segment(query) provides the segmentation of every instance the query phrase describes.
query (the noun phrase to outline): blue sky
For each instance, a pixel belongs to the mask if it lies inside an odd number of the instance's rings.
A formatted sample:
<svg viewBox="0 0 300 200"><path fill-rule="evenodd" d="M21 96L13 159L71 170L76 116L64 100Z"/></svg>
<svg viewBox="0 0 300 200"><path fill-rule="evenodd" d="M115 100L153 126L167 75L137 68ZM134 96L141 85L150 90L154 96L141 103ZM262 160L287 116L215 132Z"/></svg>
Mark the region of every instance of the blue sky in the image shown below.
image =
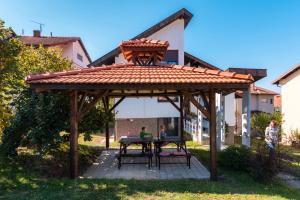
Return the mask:
<svg viewBox="0 0 300 200"><path fill-rule="evenodd" d="M36 0L16 1L0 0L0 19L5 20L6 26L10 26L20 35L23 28L26 35L31 35L34 28L38 30L39 26L30 21L34 20L45 24L43 35L49 35L52 31L54 36L80 36L93 60L113 49L123 40L129 39L183 7L189 10L194 16L185 32L185 50L206 61L223 69L231 67L268 68L268 77L258 82L257 85L280 91L277 87L271 84L272 80L296 64L300 63L300 28L299 24L300 14L300 1L296 0L203 0L154 0L148 1L122 0L96 1L80 0L76 1L66 0L62 1L56 0L46 1Z"/></svg>

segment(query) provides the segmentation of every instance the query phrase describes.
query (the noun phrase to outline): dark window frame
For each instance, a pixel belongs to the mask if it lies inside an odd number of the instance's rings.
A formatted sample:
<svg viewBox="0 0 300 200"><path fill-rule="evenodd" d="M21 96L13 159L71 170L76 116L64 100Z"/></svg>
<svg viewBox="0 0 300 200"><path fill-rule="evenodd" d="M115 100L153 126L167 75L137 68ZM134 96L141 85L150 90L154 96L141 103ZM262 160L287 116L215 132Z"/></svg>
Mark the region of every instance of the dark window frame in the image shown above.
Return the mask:
<svg viewBox="0 0 300 200"><path fill-rule="evenodd" d="M83 56L81 54L77 53L77 59L81 61L82 63L83 61Z"/></svg>

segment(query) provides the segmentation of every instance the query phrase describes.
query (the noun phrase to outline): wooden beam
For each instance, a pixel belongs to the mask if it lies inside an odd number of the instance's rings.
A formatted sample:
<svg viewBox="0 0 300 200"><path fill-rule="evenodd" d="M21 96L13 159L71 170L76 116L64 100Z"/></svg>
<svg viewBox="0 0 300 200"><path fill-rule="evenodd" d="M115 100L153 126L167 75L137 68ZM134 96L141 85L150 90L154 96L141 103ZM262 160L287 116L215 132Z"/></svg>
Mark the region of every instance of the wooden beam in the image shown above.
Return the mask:
<svg viewBox="0 0 300 200"><path fill-rule="evenodd" d="M210 109L208 99L207 101L207 96L202 92L201 91L200 95L204 102L204 105L208 112L209 112Z"/></svg>
<svg viewBox="0 0 300 200"><path fill-rule="evenodd" d="M215 93L214 91L210 91L209 95L210 113L209 129L210 131L210 179L214 181L217 181L217 151L216 132L216 100Z"/></svg>
<svg viewBox="0 0 300 200"><path fill-rule="evenodd" d="M109 112L113 112L111 111L113 110L127 97L124 96L120 98L109 110Z"/></svg>
<svg viewBox="0 0 300 200"><path fill-rule="evenodd" d="M106 97L109 92L109 90L105 90L105 91L95 96L94 95L94 100L85 106L79 114L79 121L81 121L86 114L93 108L100 98L104 97L105 95Z"/></svg>
<svg viewBox="0 0 300 200"><path fill-rule="evenodd" d="M70 107L71 111L70 120L70 177L73 179L77 177L78 175L78 92L76 91L72 91L70 94Z"/></svg>
<svg viewBox="0 0 300 200"><path fill-rule="evenodd" d="M180 112L181 111L179 107L168 97L170 96L165 96L165 97L176 109Z"/></svg>
<svg viewBox="0 0 300 200"><path fill-rule="evenodd" d="M184 132L184 121L183 116L184 118L183 113L184 102L183 102L184 100L183 95L180 95L180 138L182 142L184 138L183 139L184 134L183 136Z"/></svg>
<svg viewBox="0 0 300 200"><path fill-rule="evenodd" d="M85 102L86 96L87 98L87 93L84 93L81 98L79 102L80 105L78 109L78 112L81 113L82 111L83 106Z"/></svg>
<svg viewBox="0 0 300 200"><path fill-rule="evenodd" d="M206 118L210 119L210 116L208 111L204 108L203 107L193 96L187 93L185 95L192 103L192 104L204 114Z"/></svg>

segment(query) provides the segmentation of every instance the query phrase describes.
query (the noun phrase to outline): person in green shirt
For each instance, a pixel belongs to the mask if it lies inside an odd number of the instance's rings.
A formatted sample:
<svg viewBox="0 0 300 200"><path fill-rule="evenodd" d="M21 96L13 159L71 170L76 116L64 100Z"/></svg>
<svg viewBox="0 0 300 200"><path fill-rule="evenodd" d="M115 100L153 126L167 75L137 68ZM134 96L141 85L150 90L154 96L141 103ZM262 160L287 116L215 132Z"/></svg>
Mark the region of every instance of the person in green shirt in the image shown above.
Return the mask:
<svg viewBox="0 0 300 200"><path fill-rule="evenodd" d="M142 139L146 139L144 138L148 136L151 137L152 135L153 134L146 132L146 127L142 127L142 129L140 133L140 138Z"/></svg>
<svg viewBox="0 0 300 200"><path fill-rule="evenodd" d="M146 127L142 127L142 129L140 133L140 137L143 141L145 138L146 137L150 137L153 135L151 133L147 133L146 131ZM146 150L146 153L148 151L147 147L143 142L142 147L142 152L143 154Z"/></svg>

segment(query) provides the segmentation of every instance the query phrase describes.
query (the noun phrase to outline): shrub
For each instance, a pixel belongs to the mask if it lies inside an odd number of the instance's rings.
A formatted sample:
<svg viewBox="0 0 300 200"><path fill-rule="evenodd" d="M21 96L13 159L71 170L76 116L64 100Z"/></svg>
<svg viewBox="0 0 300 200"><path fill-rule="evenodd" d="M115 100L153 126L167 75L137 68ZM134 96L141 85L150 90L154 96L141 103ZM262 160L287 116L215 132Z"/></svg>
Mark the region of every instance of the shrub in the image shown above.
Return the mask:
<svg viewBox="0 0 300 200"><path fill-rule="evenodd" d="M243 145L239 146L232 145L230 146L219 153L219 165L223 167L229 169L241 171L248 171L249 166L249 162L251 154L251 153L250 149Z"/></svg>
<svg viewBox="0 0 300 200"><path fill-rule="evenodd" d="M251 159L250 164L250 174L253 178L255 181L262 182L270 182L277 173L278 171L276 160L277 161L276 157L277 157L275 152L271 154L267 146L264 142L257 144L257 148L256 153Z"/></svg>

